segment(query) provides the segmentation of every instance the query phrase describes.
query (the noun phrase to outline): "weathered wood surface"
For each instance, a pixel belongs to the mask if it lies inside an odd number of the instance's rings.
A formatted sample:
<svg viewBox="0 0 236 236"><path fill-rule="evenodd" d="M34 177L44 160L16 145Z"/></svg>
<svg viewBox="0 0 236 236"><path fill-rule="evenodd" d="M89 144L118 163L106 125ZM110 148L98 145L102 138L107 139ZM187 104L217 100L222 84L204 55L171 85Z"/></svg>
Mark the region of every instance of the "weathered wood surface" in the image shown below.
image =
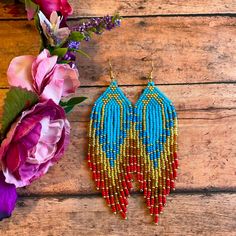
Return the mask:
<svg viewBox="0 0 236 236"><path fill-rule="evenodd" d="M125 18L120 28L96 37L89 43L83 43L83 48L91 57L91 59L79 57L78 62L82 87L78 89L77 95L90 97L69 116L72 126L70 147L60 162L49 170L48 174L28 187L20 190L21 198L12 218L0 223L0 235L67 235L146 235L236 235L235 213L236 203L236 194L228 194L236 189L235 167L236 163L236 108L235 104L236 96L235 89L236 83L236 18L229 16L236 13L236 2L232 0L192 0L180 1L174 0L132 1L110 1L106 0L92 1L70 0L75 10L72 18L87 16L101 16L108 13L112 14L117 10L124 16L133 16L129 18ZM134 194L130 199L128 221L122 221L116 216L110 214L101 197L97 195L86 160L87 144L87 130L90 110L97 97L103 92L110 81L108 74L108 59L111 59L119 83L125 93L133 103L137 100L147 81L145 77L149 73L152 58L155 64L156 81L160 87L173 101L177 108L179 116L179 131L180 167L177 188L178 192L170 196L168 205L158 227L153 226L139 194ZM26 54L38 54L39 39L32 22L26 21L24 9L18 5L12 10L5 3L12 4L13 0L3 0L0 4L0 108L8 88L6 73L10 61L13 57ZM200 194L206 190L214 194ZM135 183L134 193L138 191ZM70 25L76 22L71 19ZM195 193L188 195L184 192Z"/></svg>
<svg viewBox="0 0 236 236"><path fill-rule="evenodd" d="M177 194L170 197L164 213L160 217L160 222L158 227L151 223L151 218L144 206L143 199L141 196L131 196L129 200L128 215L128 220L123 220L109 212L109 209L104 206L103 198L97 197L45 198L25 198L20 200L13 217L2 222L0 226L1 235L10 236L10 235L21 236L42 236L49 235L53 236L72 235L84 235L91 236L95 235L104 236L122 236L131 235L129 236L144 235L150 236L157 235L202 235L206 236L221 235L234 236L236 231L236 220L235 216L236 206L236 194L219 194L210 196L202 195L181 195Z"/></svg>
<svg viewBox="0 0 236 236"><path fill-rule="evenodd" d="M151 0L146 1L134 0L130 1L118 0L111 0L113 1L106 0L94 1L90 0L86 1L78 0L69 0L74 9L74 13L72 17L95 16L102 16L108 14L113 14L118 11L122 16L133 16L158 15L197 14L215 14L236 13L236 4L234 0L187 0L183 1L173 0ZM15 5L14 0L2 0L0 4L0 19L17 18L26 18L26 15L23 4L19 4Z"/></svg>
<svg viewBox="0 0 236 236"><path fill-rule="evenodd" d="M235 171L236 161L235 157L236 153L235 145L236 139L234 132L236 128L236 121L235 110L207 112L193 112L189 111L185 118L180 119L179 144L180 166L179 175L177 183L177 189L210 189L214 188L231 189L236 187ZM33 194L83 194L96 193L95 186L92 180L90 171L87 166L86 156L87 150L87 140L86 136L88 126L88 122L72 122L72 126L71 143L69 149L66 154L59 163L52 168L47 174L38 181L34 182L31 186L20 190L20 193L24 195Z"/></svg>
<svg viewBox="0 0 236 236"><path fill-rule="evenodd" d="M83 16L101 16L105 14L113 14L116 12L120 12L121 15L126 16L131 16L136 15L140 16L151 15L160 15L183 14L196 14L227 13L231 13L236 12L236 2L232 0L194 0L187 0L183 1L173 0L136 0L128 1L120 0L116 0L108 1L110 0L94 1L85 1L71 0L71 2L74 7L74 17Z"/></svg>
<svg viewBox="0 0 236 236"><path fill-rule="evenodd" d="M90 43L83 43L83 49L91 56L91 60L81 56L78 61L82 86L107 85L109 81L108 70L108 59L112 60L114 70L118 77L119 83L124 85L131 84L146 84L145 76L149 74L152 58L155 65L155 73L158 83L162 84L191 83L222 82L236 82L236 44L235 40L236 34L236 18L224 17L177 17L157 18L130 18L123 21L122 27L105 33L101 36L96 36ZM6 21L1 22L0 33L0 56L5 59L0 62L0 86L4 87L8 86L6 79L6 72L10 61L13 57L26 54L37 54L39 46L39 39L33 24L26 21Z"/></svg>
<svg viewBox="0 0 236 236"><path fill-rule="evenodd" d="M236 109L236 84L196 84L194 85L160 85L158 86L174 103L178 111L182 112L180 115L188 114L188 111L199 110L206 110L210 111L213 109ZM84 96L89 97L81 104L69 115L70 121L89 121L89 114L96 99L105 91L107 87L80 87L77 92L75 96ZM140 96L142 91L146 86L122 86L121 88L125 94L130 100L131 102L135 103ZM0 92L0 117L2 114L2 108L4 101L5 96L8 90L9 89L2 89Z"/></svg>
<svg viewBox="0 0 236 236"><path fill-rule="evenodd" d="M236 153L236 149L234 145L236 141L233 131L236 127L235 84L216 84L212 85L190 85L160 86L161 90L165 92L174 102L179 113L180 123L180 148L181 168L177 186L181 189L210 188L231 188L236 187L235 173L234 168L236 164L235 159ZM63 194L68 193L73 194L78 193L82 194L96 192L87 167L86 157L87 145L87 129L89 118L89 114L93 103L106 88L79 88L77 94L79 96L90 94L89 99L79 106L74 112L70 114L69 119L72 123L71 145L67 153L60 163L52 168L47 175L30 186L20 191L23 194ZM137 100L144 86L126 87L122 88L129 99L134 102ZM4 96L7 90L0 90L0 105L2 105ZM225 143L223 149L221 144L225 140L229 140Z"/></svg>

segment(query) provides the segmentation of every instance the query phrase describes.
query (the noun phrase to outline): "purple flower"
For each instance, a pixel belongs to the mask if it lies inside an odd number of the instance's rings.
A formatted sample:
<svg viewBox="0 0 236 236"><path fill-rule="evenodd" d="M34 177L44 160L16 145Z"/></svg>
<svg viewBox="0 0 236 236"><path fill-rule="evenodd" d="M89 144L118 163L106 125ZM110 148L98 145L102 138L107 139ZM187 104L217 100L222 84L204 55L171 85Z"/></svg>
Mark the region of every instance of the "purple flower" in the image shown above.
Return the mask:
<svg viewBox="0 0 236 236"><path fill-rule="evenodd" d="M6 183L13 184L17 187L22 187L26 186L46 173L50 167L58 161L62 156L69 143L70 125L65 115L65 112L62 107L57 105L51 99L37 104L30 110L24 111L21 116L12 126L6 137L3 141L0 148L0 157L2 165L2 169Z"/></svg>
<svg viewBox="0 0 236 236"><path fill-rule="evenodd" d="M85 22L84 22L72 27L71 30L72 31L78 31L85 35L85 41L89 41L91 37L91 33L102 34L104 30L110 30L116 27L119 27L121 23L121 17L119 17L118 15L113 17L111 16L105 16L101 18L93 18Z"/></svg>
<svg viewBox="0 0 236 236"><path fill-rule="evenodd" d="M80 42L78 41L70 41L68 44L69 51L70 50L78 50L80 45Z"/></svg>
<svg viewBox="0 0 236 236"><path fill-rule="evenodd" d="M15 185L6 183L5 180L5 178L1 170L0 172L0 221L11 216L12 211L14 210L17 199L17 196L16 189Z"/></svg>

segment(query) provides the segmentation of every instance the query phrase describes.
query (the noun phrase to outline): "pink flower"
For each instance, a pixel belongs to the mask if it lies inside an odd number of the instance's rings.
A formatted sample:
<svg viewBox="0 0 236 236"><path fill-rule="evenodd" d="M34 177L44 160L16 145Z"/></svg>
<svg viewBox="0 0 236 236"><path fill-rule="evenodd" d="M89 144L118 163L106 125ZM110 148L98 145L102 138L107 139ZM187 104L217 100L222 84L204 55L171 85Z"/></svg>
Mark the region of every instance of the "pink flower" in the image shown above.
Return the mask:
<svg viewBox="0 0 236 236"><path fill-rule="evenodd" d="M21 116L11 127L6 137L3 141L0 148L0 160L2 164L2 169L6 183L13 184L17 187L21 187L26 186L46 173L50 167L60 159L69 143L70 126L68 120L66 119L64 110L51 100L36 104L31 110L23 112Z"/></svg>
<svg viewBox="0 0 236 236"><path fill-rule="evenodd" d="M72 68L67 64L56 64L58 56L50 56L49 51L45 49L36 57L28 55L29 56L20 56L13 59L10 64L7 73L8 77L8 81L11 86L21 87L37 93L43 100L51 99L58 104L62 97L74 93L80 84L78 77L78 69Z"/></svg>
<svg viewBox="0 0 236 236"><path fill-rule="evenodd" d="M70 15L72 15L73 11L72 7L70 5L67 0L35 0L35 3L39 5L40 6L40 10L49 18L51 13L54 11L58 11L66 18Z"/></svg>

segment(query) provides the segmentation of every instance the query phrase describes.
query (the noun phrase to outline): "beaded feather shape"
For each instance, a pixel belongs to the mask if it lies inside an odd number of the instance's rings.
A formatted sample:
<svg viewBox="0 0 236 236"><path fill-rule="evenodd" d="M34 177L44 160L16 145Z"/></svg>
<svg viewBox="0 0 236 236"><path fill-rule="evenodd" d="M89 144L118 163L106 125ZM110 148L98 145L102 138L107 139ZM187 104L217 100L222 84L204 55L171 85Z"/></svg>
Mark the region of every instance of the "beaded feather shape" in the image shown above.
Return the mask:
<svg viewBox="0 0 236 236"><path fill-rule="evenodd" d="M175 188L174 181L177 176L178 161L177 158L177 117L175 108L172 103L154 84L151 80L136 104L134 108L134 132L137 145L137 149L136 153L137 159L137 177L140 184L140 190L143 191L147 206L150 210L150 214L153 215L154 222L158 224L158 215L162 213L163 207L166 203L166 197L170 192L170 190Z"/></svg>
<svg viewBox="0 0 236 236"><path fill-rule="evenodd" d="M89 166L93 173L93 178L96 182L97 189L102 191L102 195L106 199L107 205L111 207L114 213L120 212L123 218L126 218L127 207L128 203L127 198L129 195L131 187L131 164L133 163L130 157L130 149L128 148L131 144L132 127L133 113L132 104L125 96L118 86L116 81L112 81L110 85L107 89L95 103L93 107L90 119L89 143L88 160Z"/></svg>
<svg viewBox="0 0 236 236"><path fill-rule="evenodd" d="M143 193L148 207L155 223L158 223L158 217L166 203L166 197L174 187L174 181L177 175L176 171L178 166L177 151L177 118L176 111L172 103L155 85L153 81L149 82L146 88L135 105L134 107L118 86L116 81L113 80L105 92L98 98L93 107L90 118L89 137L88 163L93 175L98 190L101 190L103 196L114 213L120 212L123 218L126 218L127 208L128 203L127 198L132 187L131 183L133 174L137 174L140 189Z"/></svg>

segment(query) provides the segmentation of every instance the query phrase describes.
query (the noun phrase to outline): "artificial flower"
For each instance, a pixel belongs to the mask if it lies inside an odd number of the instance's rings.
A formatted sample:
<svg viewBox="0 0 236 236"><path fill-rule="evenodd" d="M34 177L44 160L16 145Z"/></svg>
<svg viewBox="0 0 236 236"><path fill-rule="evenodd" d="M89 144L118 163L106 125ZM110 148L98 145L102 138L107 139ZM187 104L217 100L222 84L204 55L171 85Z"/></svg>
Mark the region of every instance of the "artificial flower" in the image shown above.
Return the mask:
<svg viewBox="0 0 236 236"><path fill-rule="evenodd" d="M76 68L72 68L67 64L57 64L58 56L51 56L48 50L44 49L37 57L31 56L20 56L13 59L10 64L7 73L8 77L8 81L11 86L20 87L36 92L42 100L51 99L58 104L62 97L67 96L72 93L74 93L80 84L78 77L78 71Z"/></svg>
<svg viewBox="0 0 236 236"><path fill-rule="evenodd" d="M37 104L31 109L23 112L20 118L14 123L12 125L6 137L3 141L0 148L0 158L2 165L2 169L6 183L13 184L17 187L21 187L26 186L46 173L50 167L60 159L69 143L70 125L66 118L64 109L60 106L55 104L51 99Z"/></svg>
<svg viewBox="0 0 236 236"><path fill-rule="evenodd" d="M5 178L2 171L0 171L0 221L11 216L12 211L14 210L17 199L17 196L16 189L15 185L6 183L5 180Z"/></svg>
<svg viewBox="0 0 236 236"><path fill-rule="evenodd" d="M53 11L50 16L50 22L40 10L38 14L39 15L40 23L43 30L43 32L47 39L49 44L50 45L54 47L62 44L65 42L70 34L70 31L68 27L64 27L60 28L60 25L63 17L59 16L58 15L56 11Z"/></svg>
<svg viewBox="0 0 236 236"><path fill-rule="evenodd" d="M92 18L83 22L78 24L71 27L71 31L77 31L83 34L84 36L84 40L89 41L91 38L91 33L102 34L104 30L111 30L116 27L119 27L121 24L121 17L118 15L112 16L106 15L108 16Z"/></svg>
<svg viewBox="0 0 236 236"><path fill-rule="evenodd" d="M52 12L55 11L60 12L66 21L66 18L70 15L72 15L73 11L72 7L70 5L67 0L34 0L34 2L40 6L40 10L49 18Z"/></svg>

